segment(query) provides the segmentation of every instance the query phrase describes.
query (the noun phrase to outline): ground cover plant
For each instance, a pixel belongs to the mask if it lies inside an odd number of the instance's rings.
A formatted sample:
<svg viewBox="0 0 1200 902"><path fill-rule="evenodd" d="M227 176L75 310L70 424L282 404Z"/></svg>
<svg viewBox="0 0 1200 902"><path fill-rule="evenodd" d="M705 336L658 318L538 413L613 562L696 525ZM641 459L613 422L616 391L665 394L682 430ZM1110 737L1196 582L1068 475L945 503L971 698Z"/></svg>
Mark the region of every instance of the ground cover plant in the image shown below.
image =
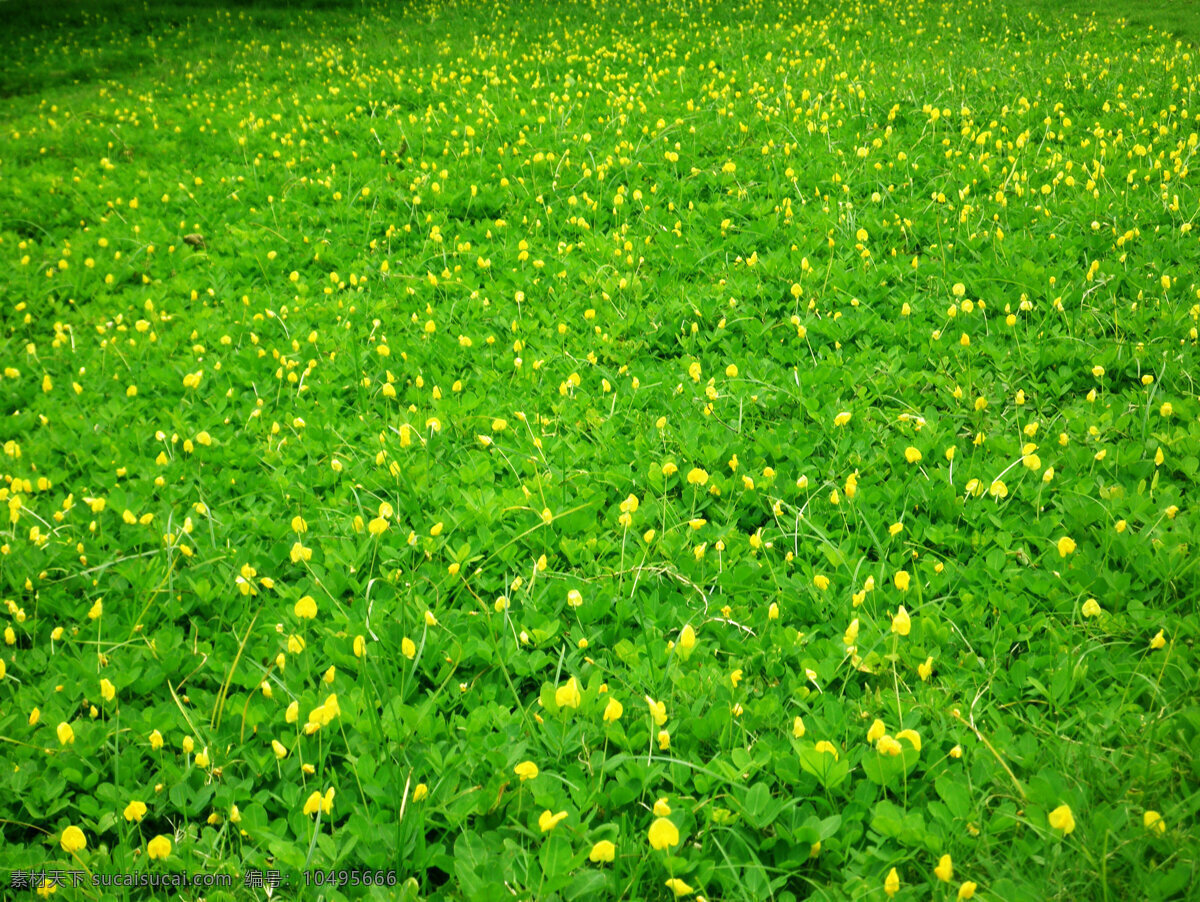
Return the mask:
<svg viewBox="0 0 1200 902"><path fill-rule="evenodd" d="M1158 32L1017 3L765 2L725 6L670 3L270 7L80 6L11 11L0 72L0 512L0 819L6 892L23 899L42 873L74 870L82 883L41 888L57 898L264 898L275 871L274 899L1186 899L1196 886L1200 764L1195 487L1200 453L1197 49ZM226 887L99 887L91 878L114 874L228 876Z"/></svg>

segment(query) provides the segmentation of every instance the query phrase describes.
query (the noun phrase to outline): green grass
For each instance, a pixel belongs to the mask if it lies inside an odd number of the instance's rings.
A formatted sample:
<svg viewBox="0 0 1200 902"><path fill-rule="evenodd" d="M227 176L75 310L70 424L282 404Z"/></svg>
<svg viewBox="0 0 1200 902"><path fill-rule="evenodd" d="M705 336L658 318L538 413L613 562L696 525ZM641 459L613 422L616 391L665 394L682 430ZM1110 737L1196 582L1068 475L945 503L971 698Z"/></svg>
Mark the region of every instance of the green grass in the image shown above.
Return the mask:
<svg viewBox="0 0 1200 902"><path fill-rule="evenodd" d="M1095 15L1101 22L1122 23L1128 31L1153 41L1166 37L1179 39L1194 48L1200 45L1200 4L1193 0L1122 0L1116 3L1102 3L1090 0L1075 7L1064 8L1062 4L1048 0L1039 0L1038 9L1041 14L1047 16L1061 15L1065 13Z"/></svg>
<svg viewBox="0 0 1200 902"><path fill-rule="evenodd" d="M242 882L251 868L279 871L282 899L959 899L1187 899L1200 878L1200 681L1197 674L1200 256L1196 226L1200 67L1182 6L1072 7L976 3L537 4L119 5L14 6L0 38L0 619L0 835L7 870L228 876L217 889L59 888L58 899L262 899Z"/></svg>

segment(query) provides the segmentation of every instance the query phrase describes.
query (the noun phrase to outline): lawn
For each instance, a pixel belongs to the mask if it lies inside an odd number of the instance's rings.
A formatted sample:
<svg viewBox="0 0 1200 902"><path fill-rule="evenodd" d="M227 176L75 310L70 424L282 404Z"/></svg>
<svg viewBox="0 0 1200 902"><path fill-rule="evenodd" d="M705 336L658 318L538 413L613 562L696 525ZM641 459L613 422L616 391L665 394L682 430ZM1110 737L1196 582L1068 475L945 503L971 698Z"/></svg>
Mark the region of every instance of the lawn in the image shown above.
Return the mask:
<svg viewBox="0 0 1200 902"><path fill-rule="evenodd" d="M498 3L135 5L94 2L5 8L0 77L0 570L0 896L75 899L276 899L1187 900L1200 884L1200 559L1195 490L1200 462L1200 62L1194 2L1056 9L1047 2Z"/></svg>
<svg viewBox="0 0 1200 902"><path fill-rule="evenodd" d="M1165 37L1184 41L1193 54L1200 45L1200 0L1121 0L1115 3L1104 3L1099 0L1086 0L1077 7L1066 7L1058 0L1034 0L1038 13L1045 17L1068 15L1095 15L1101 24L1125 26L1129 31L1158 41Z"/></svg>

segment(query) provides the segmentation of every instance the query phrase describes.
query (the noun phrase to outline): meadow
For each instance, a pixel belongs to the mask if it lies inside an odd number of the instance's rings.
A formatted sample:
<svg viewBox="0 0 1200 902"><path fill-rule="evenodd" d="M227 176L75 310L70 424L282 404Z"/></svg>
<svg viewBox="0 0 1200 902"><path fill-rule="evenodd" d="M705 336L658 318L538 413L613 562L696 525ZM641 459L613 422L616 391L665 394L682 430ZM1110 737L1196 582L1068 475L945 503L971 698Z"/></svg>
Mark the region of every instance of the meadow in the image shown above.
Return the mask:
<svg viewBox="0 0 1200 902"><path fill-rule="evenodd" d="M1185 900L1200 886L1200 705L1196 488L1200 456L1200 49L1113 13L1018 1L684 2L130 5L93 2L8 9L0 40L0 620L0 896L32 899L46 873L75 872L39 895L61 899L880 900ZM229 886L150 887L200 874ZM101 886L120 872L141 886Z"/></svg>

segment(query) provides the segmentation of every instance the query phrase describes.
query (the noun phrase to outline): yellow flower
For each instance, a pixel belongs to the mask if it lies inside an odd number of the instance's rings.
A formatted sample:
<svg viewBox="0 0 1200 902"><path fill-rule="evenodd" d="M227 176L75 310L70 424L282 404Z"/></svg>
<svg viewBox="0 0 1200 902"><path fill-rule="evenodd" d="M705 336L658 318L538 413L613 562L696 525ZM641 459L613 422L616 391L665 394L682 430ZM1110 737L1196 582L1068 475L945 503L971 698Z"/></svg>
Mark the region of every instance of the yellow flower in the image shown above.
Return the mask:
<svg viewBox="0 0 1200 902"><path fill-rule="evenodd" d="M605 708L603 715L603 720L610 723L615 722L620 719L623 713L623 705L614 698L610 698Z"/></svg>
<svg viewBox="0 0 1200 902"><path fill-rule="evenodd" d="M1101 607L1095 598L1090 598L1082 605L1082 612L1083 616L1088 618L1100 616L1103 612Z"/></svg>
<svg viewBox="0 0 1200 902"><path fill-rule="evenodd" d="M922 459L922 454L920 450L912 446L908 446L904 452L907 463L914 464L920 462Z"/></svg>
<svg viewBox="0 0 1200 902"><path fill-rule="evenodd" d="M413 803L420 802L428 796L429 790L428 785L421 781L414 789L412 795L412 799Z"/></svg>
<svg viewBox="0 0 1200 902"><path fill-rule="evenodd" d="M114 684L106 678L103 678L100 682L100 688L102 696L106 701L112 701L115 697L116 692Z"/></svg>
<svg viewBox="0 0 1200 902"><path fill-rule="evenodd" d="M957 895L957 900L969 900L973 898L977 888L977 883L970 881L965 881L960 886Z"/></svg>
<svg viewBox="0 0 1200 902"><path fill-rule="evenodd" d="M315 601L311 596L305 595L296 602L294 606L294 612L297 617L303 619L314 619L317 613L317 606Z"/></svg>
<svg viewBox="0 0 1200 902"><path fill-rule="evenodd" d="M882 754L888 755L893 757L898 756L902 753L902 747L896 739L888 735L884 735L878 741L876 745L877 751Z"/></svg>
<svg viewBox="0 0 1200 902"><path fill-rule="evenodd" d="M935 867L934 872L938 879L943 882L949 882L953 876L953 866L950 854L941 855L938 865Z"/></svg>
<svg viewBox="0 0 1200 902"><path fill-rule="evenodd" d="M164 743L163 737L159 730L156 729L152 731L149 737L149 741L152 749L157 750L161 749Z"/></svg>
<svg viewBox="0 0 1200 902"><path fill-rule="evenodd" d="M538 823L540 829L543 833L551 831L556 827L558 823L565 819L569 814L565 811L561 811L557 813L553 813L546 809L539 817Z"/></svg>
<svg viewBox="0 0 1200 902"><path fill-rule="evenodd" d="M329 815L334 809L334 787L329 787L323 795L318 792L313 792L308 798L304 805L304 814L316 814L319 810Z"/></svg>
<svg viewBox="0 0 1200 902"><path fill-rule="evenodd" d="M844 646L853 646L857 639L860 628L860 622L858 618L854 618L849 625L844 634L843 639Z"/></svg>
<svg viewBox="0 0 1200 902"><path fill-rule="evenodd" d="M103 605L102 600L97 600L90 608L87 615L89 619L95 620L102 616L103 612Z"/></svg>
<svg viewBox="0 0 1200 902"><path fill-rule="evenodd" d="M75 739L75 735L73 729L70 724L66 722L61 722L56 729L57 736L61 745L65 746L74 743Z"/></svg>
<svg viewBox="0 0 1200 902"><path fill-rule="evenodd" d="M280 742L276 739L273 739L271 743L275 756L280 760L284 759L288 754L288 749Z"/></svg>
<svg viewBox="0 0 1200 902"><path fill-rule="evenodd" d="M1165 646L1166 642L1164 635L1164 630L1160 629L1155 635L1150 642L1150 648L1153 650L1159 650Z"/></svg>
<svg viewBox="0 0 1200 902"><path fill-rule="evenodd" d="M653 808L653 814L657 817L667 817L672 813L668 801L665 797L657 799Z"/></svg>
<svg viewBox="0 0 1200 902"><path fill-rule="evenodd" d="M695 631L691 625L687 623L681 632L678 646L684 653L690 653L696 645L696 636Z"/></svg>
<svg viewBox="0 0 1200 902"><path fill-rule="evenodd" d="M901 591L907 591L911 582L910 574L907 571L901 570L896 572L893 579L895 587Z"/></svg>
<svg viewBox="0 0 1200 902"><path fill-rule="evenodd" d="M330 694L326 699L324 703L311 711L308 716L308 720L315 723L320 726L327 726L332 720L340 715L340 707L339 707L336 694Z"/></svg>
<svg viewBox="0 0 1200 902"><path fill-rule="evenodd" d="M536 764L531 761L525 761L515 766L514 771L520 778L521 782L536 778L539 773L539 769Z"/></svg>
<svg viewBox="0 0 1200 902"><path fill-rule="evenodd" d="M615 857L615 845L611 841L605 840L601 840L594 844L589 854L589 860L595 863L612 862Z"/></svg>
<svg viewBox="0 0 1200 902"><path fill-rule="evenodd" d="M1064 558L1076 550L1076 544L1074 540L1066 536L1062 536L1057 543L1057 549L1060 556Z"/></svg>
<svg viewBox="0 0 1200 902"><path fill-rule="evenodd" d="M360 635L356 635L353 641L353 652L355 656L361 658L365 652L365 638Z"/></svg>
<svg viewBox="0 0 1200 902"><path fill-rule="evenodd" d="M819 753L826 753L830 754L834 757L835 761L839 760L839 754L837 748L831 743L825 740L821 740L815 744L814 750Z"/></svg>
<svg viewBox="0 0 1200 902"><path fill-rule="evenodd" d="M707 483L709 479L709 474L704 470L700 468L694 468L689 471L687 478L688 483L694 485L703 485Z"/></svg>
<svg viewBox="0 0 1200 902"><path fill-rule="evenodd" d="M875 719L868 731L866 738L868 743L876 743L886 732L886 727L883 721L879 719Z"/></svg>
<svg viewBox="0 0 1200 902"><path fill-rule="evenodd" d="M798 715L794 717L792 731L794 738L801 738L805 735L806 729L805 725L801 716Z"/></svg>
<svg viewBox="0 0 1200 902"><path fill-rule="evenodd" d="M140 822L147 812L147 806L141 801L134 800L129 803L124 810L123 814L125 819L131 822L138 821Z"/></svg>
<svg viewBox="0 0 1200 902"><path fill-rule="evenodd" d="M201 768L207 768L210 763L210 759L207 746L202 751L196 754L194 759L197 766Z"/></svg>
<svg viewBox="0 0 1200 902"><path fill-rule="evenodd" d="M693 893L694 889L682 880L678 878L671 878L664 882L666 886L673 892L676 897L679 897Z"/></svg>
<svg viewBox="0 0 1200 902"><path fill-rule="evenodd" d="M1166 825L1162 816L1159 812L1152 810L1147 810L1143 816L1143 823L1145 828L1153 833L1160 835L1166 832Z"/></svg>
<svg viewBox="0 0 1200 902"><path fill-rule="evenodd" d="M932 674L933 666L933 657L929 656L922 664L918 665L918 675L922 681L927 681Z"/></svg>
<svg viewBox="0 0 1200 902"><path fill-rule="evenodd" d="M850 422L852 415L850 412L839 412L834 419L834 425L839 427L844 426Z"/></svg>
<svg viewBox="0 0 1200 902"><path fill-rule="evenodd" d="M916 751L920 751L922 747L922 742L918 733L911 729L906 729L897 733L896 739L905 739L911 743Z"/></svg>
<svg viewBox="0 0 1200 902"><path fill-rule="evenodd" d="M911 621L908 613L905 607L901 605L892 619L891 631L901 636L908 636L911 629Z"/></svg>
<svg viewBox="0 0 1200 902"><path fill-rule="evenodd" d="M169 838L159 834L147 843L147 853L150 860L159 860L167 858L171 854L172 848L172 844Z"/></svg>
<svg viewBox="0 0 1200 902"><path fill-rule="evenodd" d="M660 750L667 751L670 747L670 732L664 729L658 732L657 739Z"/></svg>
<svg viewBox="0 0 1200 902"><path fill-rule="evenodd" d="M87 843L86 837L79 827L72 825L66 828L63 832L60 839L60 845L64 851L70 854L86 849Z"/></svg>
<svg viewBox="0 0 1200 902"><path fill-rule="evenodd" d="M656 726L660 727L664 725L667 719L665 704L661 702L656 701L647 695L645 699L648 705L649 711L655 722Z"/></svg>
<svg viewBox="0 0 1200 902"><path fill-rule="evenodd" d="M1075 822L1070 806L1063 804L1051 812L1048 817L1048 821L1051 827L1061 831L1065 835L1070 834L1075 828Z"/></svg>
<svg viewBox="0 0 1200 902"><path fill-rule="evenodd" d="M401 651L404 656L410 660L414 659L416 652L416 646L412 639L408 637L404 637L401 642Z"/></svg>
<svg viewBox="0 0 1200 902"><path fill-rule="evenodd" d="M290 724L295 723L298 719L299 705L298 701L292 701L289 705L285 713L285 721Z"/></svg>
<svg viewBox="0 0 1200 902"><path fill-rule="evenodd" d="M829 578L823 575L819 574L813 577L814 584L819 590L824 590L828 589L830 582Z"/></svg>
<svg viewBox="0 0 1200 902"><path fill-rule="evenodd" d="M664 817L658 817L652 823L648 832L648 837L651 847L656 850L666 850L679 844L680 839L678 830L672 821Z"/></svg>
<svg viewBox="0 0 1200 902"><path fill-rule="evenodd" d="M571 677L564 685L556 689L555 698L556 704L561 708L578 708L581 701L581 695L575 678Z"/></svg>
<svg viewBox="0 0 1200 902"><path fill-rule="evenodd" d="M899 890L900 886L900 882L897 870L893 867L886 876L884 883L884 889L889 898L894 896Z"/></svg>

